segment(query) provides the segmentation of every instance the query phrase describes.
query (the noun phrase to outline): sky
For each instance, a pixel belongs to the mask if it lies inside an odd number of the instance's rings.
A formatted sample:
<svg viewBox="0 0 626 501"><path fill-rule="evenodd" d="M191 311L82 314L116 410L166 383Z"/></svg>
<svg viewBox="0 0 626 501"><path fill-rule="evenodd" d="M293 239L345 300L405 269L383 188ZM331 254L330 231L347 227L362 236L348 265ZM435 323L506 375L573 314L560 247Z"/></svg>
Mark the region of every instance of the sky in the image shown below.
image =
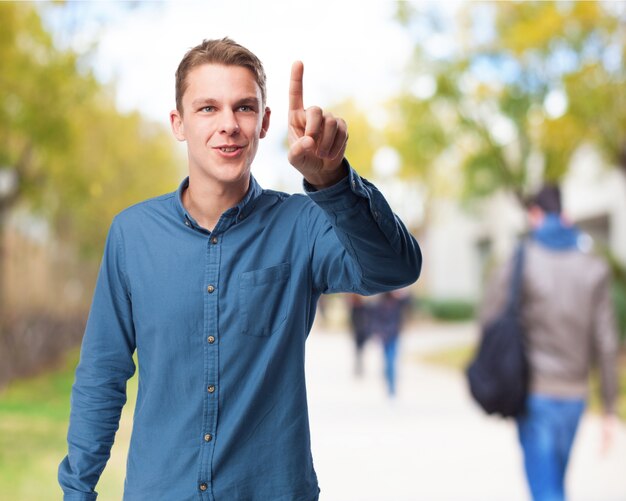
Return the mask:
<svg viewBox="0 0 626 501"><path fill-rule="evenodd" d="M97 47L89 59L100 81L115 84L118 107L124 111L139 110L147 117L169 127L168 113L174 106L174 72L184 53L204 39L228 36L252 50L263 61L268 78L268 106L273 110L269 134L261 143L252 171L263 186L295 191L301 188L301 177L287 163L284 147L290 70L293 60L304 61L304 106L318 105L328 110L333 104L349 98L354 99L375 124L383 119L382 103L401 86L403 70L413 48L410 37L393 18L396 3L390 0L276 0L265 2L256 0L186 1L176 0L149 4L137 9L120 8L120 4L105 2L74 8L71 43L80 51L92 41L97 31ZM57 25L56 33L62 35L66 29ZM108 19L98 27L97 19ZM64 22L69 23L66 12Z"/></svg>

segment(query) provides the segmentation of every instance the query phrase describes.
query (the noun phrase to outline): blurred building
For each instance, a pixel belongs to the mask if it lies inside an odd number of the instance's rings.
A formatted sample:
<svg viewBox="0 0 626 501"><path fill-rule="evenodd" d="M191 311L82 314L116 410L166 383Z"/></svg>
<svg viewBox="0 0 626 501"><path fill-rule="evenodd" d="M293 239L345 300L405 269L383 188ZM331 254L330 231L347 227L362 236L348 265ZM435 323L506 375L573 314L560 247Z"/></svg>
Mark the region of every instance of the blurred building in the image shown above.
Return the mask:
<svg viewBox="0 0 626 501"><path fill-rule="evenodd" d="M485 276L492 264L503 259L510 254L518 236L527 230L525 213L513 196L500 193L482 203L480 207L469 211L454 200L435 200L432 205L428 228L421 240L425 256L424 285L428 295L437 299L457 299L474 302L480 297ZM582 146L573 158L567 175L562 184L564 214L577 224L590 236L589 245L598 250L606 248L626 267L626 172L617 168L609 168L594 150Z"/></svg>

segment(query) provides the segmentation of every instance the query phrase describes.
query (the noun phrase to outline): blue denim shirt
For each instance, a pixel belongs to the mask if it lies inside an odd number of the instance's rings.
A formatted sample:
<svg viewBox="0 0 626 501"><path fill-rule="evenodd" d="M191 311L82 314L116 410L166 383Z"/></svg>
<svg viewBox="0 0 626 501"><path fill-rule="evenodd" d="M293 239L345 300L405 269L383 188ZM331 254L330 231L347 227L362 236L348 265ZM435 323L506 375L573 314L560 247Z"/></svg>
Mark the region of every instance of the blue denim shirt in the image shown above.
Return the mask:
<svg viewBox="0 0 626 501"><path fill-rule="evenodd" d="M421 254L417 243L375 187L349 168L349 176L333 187L297 196L261 189L253 177L246 198L223 214L212 232L202 229L182 206L181 196L189 181L185 179L178 191L129 207L114 219L108 236L72 391L68 438L69 452L59 467L59 481L67 500L96 500L95 487L107 461L126 396L126 382L135 373L134 351L138 361L138 391L125 485L124 500L167 501L311 501L318 498L319 490L311 455L304 364L306 338L312 326L318 298L323 293L347 291L370 295L414 283L421 269Z"/></svg>

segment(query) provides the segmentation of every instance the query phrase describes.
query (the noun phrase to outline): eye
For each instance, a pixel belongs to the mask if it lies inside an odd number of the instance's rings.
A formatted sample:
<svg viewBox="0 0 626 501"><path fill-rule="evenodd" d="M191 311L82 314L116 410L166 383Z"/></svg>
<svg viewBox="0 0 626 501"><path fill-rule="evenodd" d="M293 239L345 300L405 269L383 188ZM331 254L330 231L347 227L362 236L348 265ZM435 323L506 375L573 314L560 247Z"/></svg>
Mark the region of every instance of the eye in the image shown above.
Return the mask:
<svg viewBox="0 0 626 501"><path fill-rule="evenodd" d="M239 106L238 110L242 112L253 112L254 110L254 108L252 106L248 105L242 105L240 106Z"/></svg>
<svg viewBox="0 0 626 501"><path fill-rule="evenodd" d="M199 110L205 113L207 113L215 111L215 107L210 105L208 105L203 107Z"/></svg>

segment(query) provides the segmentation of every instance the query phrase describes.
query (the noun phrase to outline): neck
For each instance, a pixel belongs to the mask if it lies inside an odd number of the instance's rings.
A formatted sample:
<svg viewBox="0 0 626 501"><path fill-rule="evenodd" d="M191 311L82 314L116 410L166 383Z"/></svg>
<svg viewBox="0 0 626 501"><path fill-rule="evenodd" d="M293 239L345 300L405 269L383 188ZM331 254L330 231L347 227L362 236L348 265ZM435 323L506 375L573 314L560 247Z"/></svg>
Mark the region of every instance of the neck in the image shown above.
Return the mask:
<svg viewBox="0 0 626 501"><path fill-rule="evenodd" d="M227 210L235 206L244 198L249 186L249 178L245 183L236 183L232 185L213 184L203 183L194 178L190 174L189 181L189 185L182 195L182 202L185 208L200 226L210 231L212 231L222 214Z"/></svg>
<svg viewBox="0 0 626 501"><path fill-rule="evenodd" d="M578 245L579 230L574 226L565 223L559 214L546 214L539 225L533 230L533 238L544 246L554 250L565 250L576 249Z"/></svg>

